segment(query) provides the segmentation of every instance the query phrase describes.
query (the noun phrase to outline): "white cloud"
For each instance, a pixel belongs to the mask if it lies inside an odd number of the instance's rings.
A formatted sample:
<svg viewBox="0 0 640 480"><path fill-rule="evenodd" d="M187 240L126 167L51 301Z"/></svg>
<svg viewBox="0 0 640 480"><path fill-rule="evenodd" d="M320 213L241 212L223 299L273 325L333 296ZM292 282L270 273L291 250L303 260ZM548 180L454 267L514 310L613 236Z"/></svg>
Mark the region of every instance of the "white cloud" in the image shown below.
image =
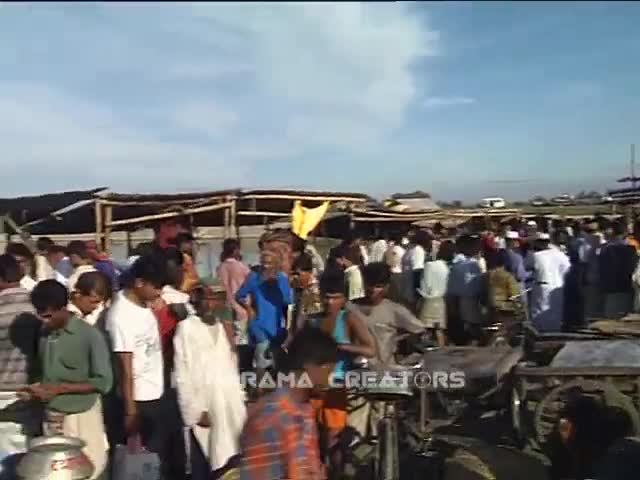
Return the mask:
<svg viewBox="0 0 640 480"><path fill-rule="evenodd" d="M183 80L196 79L218 79L223 77L249 73L253 70L250 65L241 63L235 64L202 64L195 61L192 63L176 64L169 69L167 73Z"/></svg>
<svg viewBox="0 0 640 480"><path fill-rule="evenodd" d="M232 130L237 124L239 119L237 114L231 110L211 102L207 103L199 103L193 102L183 104L178 107L173 114L173 121L176 126L184 129L202 133L210 137L218 137Z"/></svg>
<svg viewBox="0 0 640 480"><path fill-rule="evenodd" d="M108 111L42 87L17 87L0 83L0 142L3 146L4 193L36 192L30 185L38 183L41 189L55 190L78 187L92 187L99 184L142 191L153 191L157 189L186 188L198 177L198 172L216 171L209 181L216 186L240 185L253 165L249 162L238 163L233 169L224 169L227 158L194 144L163 139L144 128L130 123ZM11 182L9 172L21 170L20 182ZM12 98L21 98L18 103Z"/></svg>
<svg viewBox="0 0 640 480"><path fill-rule="evenodd" d="M465 105L476 103L476 101L474 98L459 96L449 96L435 97L435 96L426 99L423 104L424 107L431 109Z"/></svg>
<svg viewBox="0 0 640 480"><path fill-rule="evenodd" d="M254 166L279 161L275 172L286 171L285 162L313 157L328 149L356 157L388 143L393 133L405 125L408 111L425 85L412 68L423 56L437 53L437 34L404 3L323 3L131 5L126 8L105 4L63 12L59 6L38 6L29 11L14 10L10 19L0 17L0 41L7 45L21 45L20 62L12 62L10 70L3 67L13 54L0 46L0 138L5 158L17 158L37 174L49 165L57 165L67 170L60 174L52 168L38 188L47 189L47 183L65 186L73 169L85 169L86 182L108 184L117 189L131 188L141 181L145 190L202 185L204 175L220 186L251 185ZM3 21L24 27L3 30Z"/></svg>

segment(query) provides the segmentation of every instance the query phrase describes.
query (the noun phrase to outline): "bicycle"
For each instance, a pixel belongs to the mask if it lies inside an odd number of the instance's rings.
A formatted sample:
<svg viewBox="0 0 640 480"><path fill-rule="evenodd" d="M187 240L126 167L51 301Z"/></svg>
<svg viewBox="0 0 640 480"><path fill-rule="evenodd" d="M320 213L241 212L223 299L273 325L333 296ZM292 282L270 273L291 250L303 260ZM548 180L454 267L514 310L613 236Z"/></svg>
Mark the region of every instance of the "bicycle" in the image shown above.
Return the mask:
<svg viewBox="0 0 640 480"><path fill-rule="evenodd" d="M507 325L503 322L497 322L483 329L488 337L487 346L491 347L506 346L511 346L514 339L520 336L524 337L532 328L529 316L527 297L532 288L526 288L516 295L509 297L508 301L515 306L513 321Z"/></svg>

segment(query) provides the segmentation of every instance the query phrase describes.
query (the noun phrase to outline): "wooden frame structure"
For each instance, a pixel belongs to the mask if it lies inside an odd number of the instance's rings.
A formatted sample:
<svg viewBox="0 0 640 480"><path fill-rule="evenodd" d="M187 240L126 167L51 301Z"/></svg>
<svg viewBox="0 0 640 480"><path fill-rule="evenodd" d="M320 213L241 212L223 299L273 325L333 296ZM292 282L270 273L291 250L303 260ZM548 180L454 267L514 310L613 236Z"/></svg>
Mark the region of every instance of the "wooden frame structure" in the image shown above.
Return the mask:
<svg viewBox="0 0 640 480"><path fill-rule="evenodd" d="M127 230L147 224L175 219L179 220L186 219L190 225L194 225L194 216L210 213L222 213L224 219L225 237L229 235L231 228L232 213L239 190L224 190L218 191L191 193L185 193L170 195L104 193L96 196L94 204L95 214L95 241L108 253L111 249L111 233L117 229Z"/></svg>
<svg viewBox="0 0 640 480"><path fill-rule="evenodd" d="M285 220L289 218L295 202L300 201L306 205L312 207L328 201L338 208L348 210L371 200L366 195L353 193L296 191L292 190L260 190L242 191L238 189L210 192L167 195L153 195L104 193L96 196L94 204L95 216L95 240L108 253L111 248L110 234L117 229L128 229L155 222L176 219L188 219L189 226L224 226L224 238L232 236L240 237L240 227L251 225L267 225L274 221Z"/></svg>

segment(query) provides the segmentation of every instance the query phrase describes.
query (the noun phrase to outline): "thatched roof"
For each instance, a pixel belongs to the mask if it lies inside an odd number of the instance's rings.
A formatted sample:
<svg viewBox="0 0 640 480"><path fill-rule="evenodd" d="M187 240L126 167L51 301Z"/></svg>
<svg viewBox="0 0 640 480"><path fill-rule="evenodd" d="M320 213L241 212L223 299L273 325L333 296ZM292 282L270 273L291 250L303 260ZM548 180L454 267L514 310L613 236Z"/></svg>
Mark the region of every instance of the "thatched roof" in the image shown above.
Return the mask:
<svg viewBox="0 0 640 480"><path fill-rule="evenodd" d="M53 213L71 206L80 202L89 201L98 193L107 189L104 187L87 190L80 190L21 197L0 199L0 215L9 215L16 223L20 225L47 217Z"/></svg>
<svg viewBox="0 0 640 480"><path fill-rule="evenodd" d="M240 194L240 189L223 190L202 192L193 192L170 194L136 194L105 192L97 196L103 201L112 203L129 204L170 204L195 203L201 201L227 197L234 197Z"/></svg>

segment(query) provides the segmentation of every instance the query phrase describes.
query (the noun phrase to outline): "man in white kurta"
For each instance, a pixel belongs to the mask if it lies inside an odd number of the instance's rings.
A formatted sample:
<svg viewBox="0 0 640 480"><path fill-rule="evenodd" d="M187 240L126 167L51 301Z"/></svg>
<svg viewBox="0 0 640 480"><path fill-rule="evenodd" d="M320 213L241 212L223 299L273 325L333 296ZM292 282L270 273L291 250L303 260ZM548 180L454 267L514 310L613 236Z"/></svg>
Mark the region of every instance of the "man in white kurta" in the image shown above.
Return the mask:
<svg viewBox="0 0 640 480"><path fill-rule="evenodd" d="M191 430L193 441L191 448L199 448L209 464L209 472L194 471L199 469L193 462L193 454L199 453L191 451L193 479L211 478L210 473L221 470L232 458L239 454L238 440L246 419L245 397L236 360L221 321L206 323L198 316L192 314L178 324L174 340L175 353L174 360L174 370L180 408L185 425Z"/></svg>
<svg viewBox="0 0 640 480"><path fill-rule="evenodd" d="M371 263L384 262L385 254L388 248L388 242L384 239L377 239L371 246L369 256L369 262Z"/></svg>
<svg viewBox="0 0 640 480"><path fill-rule="evenodd" d="M534 327L541 332L558 332L562 329L564 297L564 288L565 276L571 267L569 258L560 249L550 247L550 236L544 232L536 235L536 250L528 258L528 267L532 270L534 282L531 299L531 316Z"/></svg>

